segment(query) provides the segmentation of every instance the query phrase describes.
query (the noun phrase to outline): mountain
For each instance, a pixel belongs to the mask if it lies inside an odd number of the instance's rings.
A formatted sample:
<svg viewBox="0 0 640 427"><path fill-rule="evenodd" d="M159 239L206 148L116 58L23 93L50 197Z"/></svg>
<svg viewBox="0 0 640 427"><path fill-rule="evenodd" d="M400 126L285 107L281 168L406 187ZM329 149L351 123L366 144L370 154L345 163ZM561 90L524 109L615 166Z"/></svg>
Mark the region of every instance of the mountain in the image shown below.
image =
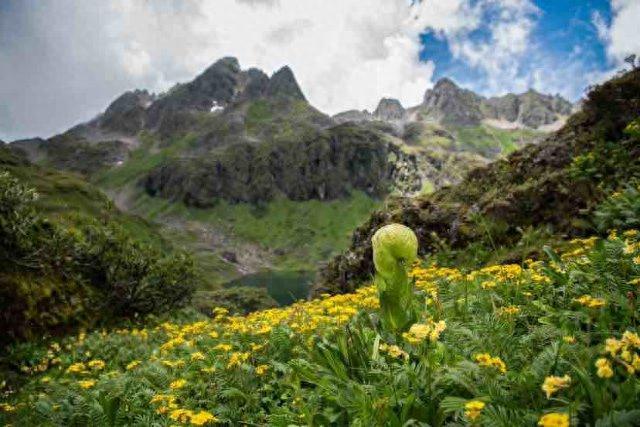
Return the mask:
<svg viewBox="0 0 640 427"><path fill-rule="evenodd" d="M443 78L436 83L433 89L427 90L424 96L423 103L416 108L416 113L420 115L444 124L458 125L467 126L480 124L482 117L480 106L483 100L480 96L469 90L459 88L453 81L447 78Z"/></svg>
<svg viewBox="0 0 640 427"><path fill-rule="evenodd" d="M372 115L367 111L351 110L337 114L333 118L338 122L376 120L390 122L394 121L409 122L424 121L433 122L446 126L477 126L487 121L496 127L536 129L554 124L558 127L574 109L573 104L558 95L549 95L541 94L532 89L522 94L508 94L498 97L485 98L470 90L461 88L449 78L442 78L436 82L433 88L426 91L421 104L405 110L396 99L383 98Z"/></svg>
<svg viewBox="0 0 640 427"><path fill-rule="evenodd" d="M484 263L521 262L525 257L536 256L531 250L533 241L538 251L546 243L565 238L590 234L597 228L594 210L607 198L626 185L633 185L640 176L640 132L629 132L631 122L640 118L640 70L636 69L596 87L590 92L580 111L573 114L562 128L535 145L529 145L488 165L472 170L458 185L442 188L431 194L411 198L401 197L388 201L384 209L376 212L353 233L351 248L331 261L320 274L315 287L316 294L346 292L369 280L373 267L371 261L371 236L381 225L396 222L404 223L417 233L423 255L446 252L456 265ZM530 103L542 99L561 113L570 108L562 102L530 92L523 95L517 117L514 109L508 109L512 118L525 116L532 111L541 111L539 106L530 110ZM464 97L466 106L475 108L478 99L467 93ZM469 118L470 114L460 113L460 117ZM470 253L476 258L464 259ZM445 255L437 260L447 262Z"/></svg>
<svg viewBox="0 0 640 427"><path fill-rule="evenodd" d="M122 210L137 213L161 225L164 233L196 253L200 265L209 271L209 285L215 285L235 277L275 268L309 270L348 245L348 233L390 194L411 195L428 192L461 181L469 171L543 137L546 133L523 126L499 127L506 108L494 100L491 112L495 125L462 118L485 114L487 100L444 79L426 93L423 105L406 109L395 99L383 98L373 113L352 111L330 118L308 103L291 69L285 66L270 76L256 68L242 69L237 59L228 57L218 60L191 81L178 84L163 94L152 94L145 90L131 90L116 98L101 115L51 138L14 141L9 147L39 165L79 173L106 192ZM524 106L534 102L517 101L516 122Z"/></svg>

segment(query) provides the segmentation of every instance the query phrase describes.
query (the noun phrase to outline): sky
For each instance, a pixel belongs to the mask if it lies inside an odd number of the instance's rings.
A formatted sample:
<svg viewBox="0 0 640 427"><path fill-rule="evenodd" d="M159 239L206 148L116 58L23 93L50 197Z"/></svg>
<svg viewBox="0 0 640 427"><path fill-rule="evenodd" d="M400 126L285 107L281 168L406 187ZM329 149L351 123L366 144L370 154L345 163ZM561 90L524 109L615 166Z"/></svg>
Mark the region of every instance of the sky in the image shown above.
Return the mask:
<svg viewBox="0 0 640 427"><path fill-rule="evenodd" d="M398 98L405 107L420 103L426 90L440 78L448 76L463 86L486 96L536 89L577 101L589 85L605 80L624 66L624 58L631 53L640 53L640 0L212 0L0 0L0 141L37 136L48 137L95 117L114 99L125 91L141 87L159 94L179 82L189 81L222 56L236 56L243 68L255 66L269 73L289 64L309 102L329 115L352 108L373 110L381 97Z"/></svg>

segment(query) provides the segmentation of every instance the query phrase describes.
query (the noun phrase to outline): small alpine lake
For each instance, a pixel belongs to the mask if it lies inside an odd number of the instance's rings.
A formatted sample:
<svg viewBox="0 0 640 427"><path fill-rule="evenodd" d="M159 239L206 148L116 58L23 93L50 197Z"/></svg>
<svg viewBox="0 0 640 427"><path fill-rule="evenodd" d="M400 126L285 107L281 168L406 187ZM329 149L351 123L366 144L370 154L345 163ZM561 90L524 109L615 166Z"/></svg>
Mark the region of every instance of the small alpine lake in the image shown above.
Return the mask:
<svg viewBox="0 0 640 427"><path fill-rule="evenodd" d="M306 299L310 288L312 284L315 273L311 271L275 271L269 270L243 276L228 282L223 285L225 288L244 286L253 287L266 288L269 295L281 306L286 306L302 299Z"/></svg>

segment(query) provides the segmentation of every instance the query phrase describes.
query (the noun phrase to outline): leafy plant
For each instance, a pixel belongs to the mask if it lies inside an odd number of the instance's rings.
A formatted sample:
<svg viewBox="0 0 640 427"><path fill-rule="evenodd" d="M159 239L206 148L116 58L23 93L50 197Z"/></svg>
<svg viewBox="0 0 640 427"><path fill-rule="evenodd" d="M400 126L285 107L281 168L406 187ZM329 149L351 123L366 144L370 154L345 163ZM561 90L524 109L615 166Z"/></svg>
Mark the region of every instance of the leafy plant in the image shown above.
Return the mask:
<svg viewBox="0 0 640 427"><path fill-rule="evenodd" d="M372 238L373 258L376 271L374 282L378 290L381 307L381 316L383 323L388 330L395 332L402 332L415 320L414 299L412 282L407 274L408 270L417 257L418 244L417 237L410 228L400 224L390 224L379 229Z"/></svg>
<svg viewBox="0 0 640 427"><path fill-rule="evenodd" d="M625 230L640 227L640 187L636 184L630 184L623 190L614 193L600 204L596 209L594 213L594 220L599 230L604 232L615 229Z"/></svg>

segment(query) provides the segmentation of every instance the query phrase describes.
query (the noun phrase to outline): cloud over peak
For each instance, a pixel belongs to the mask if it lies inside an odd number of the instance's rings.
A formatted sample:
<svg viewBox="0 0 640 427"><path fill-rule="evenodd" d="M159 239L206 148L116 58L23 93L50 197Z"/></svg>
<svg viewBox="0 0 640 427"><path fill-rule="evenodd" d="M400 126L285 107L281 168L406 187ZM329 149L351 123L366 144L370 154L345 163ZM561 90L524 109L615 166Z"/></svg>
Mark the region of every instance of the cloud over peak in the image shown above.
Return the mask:
<svg viewBox="0 0 640 427"><path fill-rule="evenodd" d="M221 56L236 56L244 68L257 67L269 74L289 64L309 102L329 114L348 109L373 109L381 97L394 97L407 106L419 104L426 89L432 86L435 73L445 68L437 59L424 55L424 34L430 34L445 45L446 54L470 71L465 83L486 94L525 90L532 85L542 91L558 89L567 97L580 91L584 84L577 80L571 89L564 82L570 58L560 67L545 55L544 49L532 38L543 13L531 0L293 0L215 0L133 2L125 0L7 0L0 4L0 109L0 140L32 135L47 136L93 116L124 90L143 87L155 92L166 90L176 83L190 80ZM640 4L634 0L612 0L613 19L599 22L601 37L612 59L638 46L625 35L638 19ZM584 71L576 64L575 73Z"/></svg>

